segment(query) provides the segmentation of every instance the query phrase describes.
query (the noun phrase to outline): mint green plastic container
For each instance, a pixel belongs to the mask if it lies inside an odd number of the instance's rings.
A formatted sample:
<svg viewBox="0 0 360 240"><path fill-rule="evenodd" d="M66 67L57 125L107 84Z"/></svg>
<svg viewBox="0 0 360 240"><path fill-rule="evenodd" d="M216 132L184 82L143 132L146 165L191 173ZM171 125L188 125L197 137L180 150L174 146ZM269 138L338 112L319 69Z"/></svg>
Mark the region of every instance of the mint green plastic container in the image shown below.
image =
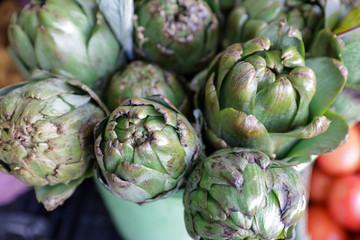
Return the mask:
<svg viewBox="0 0 360 240"><path fill-rule="evenodd" d="M186 230L184 220L184 209L182 201L183 190L175 194L168 198L157 201L141 206L118 198L113 195L100 184L96 178L95 180L101 196L116 228L124 240L191 240L191 239Z"/></svg>

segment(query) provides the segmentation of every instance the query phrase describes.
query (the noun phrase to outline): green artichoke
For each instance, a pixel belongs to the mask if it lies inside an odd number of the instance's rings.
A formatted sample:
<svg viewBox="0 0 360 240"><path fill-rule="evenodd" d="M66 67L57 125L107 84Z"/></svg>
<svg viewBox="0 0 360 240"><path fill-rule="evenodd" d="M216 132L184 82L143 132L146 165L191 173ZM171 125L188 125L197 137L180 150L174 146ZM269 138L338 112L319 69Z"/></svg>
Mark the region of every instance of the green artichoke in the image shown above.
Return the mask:
<svg viewBox="0 0 360 240"><path fill-rule="evenodd" d="M199 105L203 112L205 121L205 138L214 149L230 147L246 147L255 148L267 153L273 158L282 159L298 144L300 139L311 139L324 133L328 128L331 121L336 121L326 111L344 87L347 71L339 61L326 59L319 65L316 73L310 68L305 66L304 51L300 32L281 21L271 24L261 32L264 36L249 41L243 44L233 44L216 57L205 74L205 84L199 96ZM338 139L339 144L343 139L338 136L334 136L333 140ZM324 144L317 140L309 145ZM316 151L318 155L327 148L323 145L320 152ZM348 129L340 119L343 130ZM317 84L322 88L317 92ZM309 154L316 154L309 150Z"/></svg>
<svg viewBox="0 0 360 240"><path fill-rule="evenodd" d="M11 174L29 185L37 186L36 193L39 201L43 202L47 210L53 210L72 194L76 187L92 169L94 163L93 150L93 130L97 122L105 118L105 113L94 100L93 95L86 87L77 80L69 80L49 78L44 80L36 80L9 87L1 90L0 95L0 170L5 173Z"/></svg>
<svg viewBox="0 0 360 240"><path fill-rule="evenodd" d="M133 97L145 98L154 95L162 95L168 99L171 103L181 111L188 106L188 99L180 83L177 79L175 75L162 69L158 66L154 64L151 64L140 61L134 61L125 67L125 69L116 73L110 81L109 85L105 91L106 92L105 101L111 111L118 107L125 99Z"/></svg>
<svg viewBox="0 0 360 240"><path fill-rule="evenodd" d="M98 177L103 186L118 197L129 201L141 204L163 198L178 190L184 181L185 176L196 161L200 151L200 143L193 127L183 115L166 99L153 97L148 99L134 98L127 100L117 108L104 120L96 128L95 152L99 167Z"/></svg>
<svg viewBox="0 0 360 240"><path fill-rule="evenodd" d="M144 0L135 2L134 39L135 52L147 61L155 62L167 69L172 70L178 73L187 75L195 73L204 67L212 58L215 54L217 49L219 25L216 17L206 2L201 0Z"/></svg>
<svg viewBox="0 0 360 240"><path fill-rule="evenodd" d="M193 239L281 239L289 239L295 224L304 213L306 208L306 192L299 174L290 167L277 168L272 166L269 158L266 154L252 149L238 148L220 150L208 157L195 167L188 180L184 194L185 220L187 231Z"/></svg>
<svg viewBox="0 0 360 240"><path fill-rule="evenodd" d="M254 2L253 0L243 0L230 13L227 20L227 25L225 31L225 37L223 43L224 48L234 43L243 42L247 41L255 37L259 31L266 27L270 23L276 20L285 19L287 20L288 24L300 30L303 36L303 40L306 45L310 42L323 23L324 14L321 8L316 2L304 0L258 0Z"/></svg>
<svg viewBox="0 0 360 240"><path fill-rule="evenodd" d="M34 69L46 70L54 74L77 79L92 88L96 86L96 81L107 76L116 70L120 62L121 51L118 42L99 11L95 0L33 0L30 4L26 6L19 12L14 15L8 30L8 35L10 43L10 51L13 59L25 75L29 76Z"/></svg>

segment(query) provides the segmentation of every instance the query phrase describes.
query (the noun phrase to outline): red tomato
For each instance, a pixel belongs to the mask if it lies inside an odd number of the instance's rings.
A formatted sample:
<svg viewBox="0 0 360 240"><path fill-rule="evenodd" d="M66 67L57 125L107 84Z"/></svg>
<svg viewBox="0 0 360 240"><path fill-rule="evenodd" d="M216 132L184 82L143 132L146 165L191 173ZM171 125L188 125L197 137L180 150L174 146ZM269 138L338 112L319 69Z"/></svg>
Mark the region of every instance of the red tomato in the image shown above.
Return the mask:
<svg viewBox="0 0 360 240"><path fill-rule="evenodd" d="M347 229L353 231L360 231L360 175L348 175L335 180L329 190L328 207L331 214L337 223L338 222L342 226Z"/></svg>
<svg viewBox="0 0 360 240"><path fill-rule="evenodd" d="M332 179L329 175L325 174L320 168L315 166L313 169L310 182L310 193L309 197L312 202L318 202L316 203L324 202L328 196L328 192Z"/></svg>
<svg viewBox="0 0 360 240"><path fill-rule="evenodd" d="M332 219L330 215L327 211L325 207L314 205L310 205L308 209L308 231L311 236L311 240L345 240L349 239L349 238L346 232Z"/></svg>
<svg viewBox="0 0 360 240"><path fill-rule="evenodd" d="M360 167L360 132L358 127L356 126L349 129L349 136L348 140L334 151L328 154L319 156L316 161L318 166L327 174L337 176L349 174L356 172Z"/></svg>

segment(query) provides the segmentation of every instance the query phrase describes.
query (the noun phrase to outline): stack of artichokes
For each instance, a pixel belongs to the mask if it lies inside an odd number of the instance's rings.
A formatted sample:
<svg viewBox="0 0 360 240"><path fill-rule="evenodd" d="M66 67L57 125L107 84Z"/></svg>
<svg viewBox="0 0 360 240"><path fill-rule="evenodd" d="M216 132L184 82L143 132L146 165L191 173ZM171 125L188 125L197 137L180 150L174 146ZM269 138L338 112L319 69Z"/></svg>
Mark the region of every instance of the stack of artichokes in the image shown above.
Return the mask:
<svg viewBox="0 0 360 240"><path fill-rule="evenodd" d="M360 4L344 4L340 1L272 0L267 1L169 0L102 1L98 0L33 0L26 7L14 15L8 33L12 58L29 81L0 90L0 170L15 176L35 188L37 198L49 210L53 210L69 198L83 180L95 174L101 184L118 198L144 205L167 197L184 188L185 223L189 234L193 239L290 239L294 237L294 227L306 210L306 190L298 170L310 165L316 156L333 150L346 140L349 125L359 121L359 104L360 24L357 14L360 10ZM347 111L343 106L355 106Z"/></svg>

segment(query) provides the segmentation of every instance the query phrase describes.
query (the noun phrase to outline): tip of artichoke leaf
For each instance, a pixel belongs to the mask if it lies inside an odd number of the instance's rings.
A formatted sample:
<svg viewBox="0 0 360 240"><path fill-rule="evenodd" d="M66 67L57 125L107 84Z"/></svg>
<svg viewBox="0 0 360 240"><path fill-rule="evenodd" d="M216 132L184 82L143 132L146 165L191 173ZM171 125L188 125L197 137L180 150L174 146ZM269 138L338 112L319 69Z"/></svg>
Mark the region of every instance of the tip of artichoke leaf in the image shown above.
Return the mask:
<svg viewBox="0 0 360 240"><path fill-rule="evenodd" d="M80 80L76 79L72 79L68 80L68 83L73 86L78 87L85 92L90 95L93 100L97 103L104 112L107 115L111 114L110 113L109 109L106 106L97 94L89 87L81 82Z"/></svg>

